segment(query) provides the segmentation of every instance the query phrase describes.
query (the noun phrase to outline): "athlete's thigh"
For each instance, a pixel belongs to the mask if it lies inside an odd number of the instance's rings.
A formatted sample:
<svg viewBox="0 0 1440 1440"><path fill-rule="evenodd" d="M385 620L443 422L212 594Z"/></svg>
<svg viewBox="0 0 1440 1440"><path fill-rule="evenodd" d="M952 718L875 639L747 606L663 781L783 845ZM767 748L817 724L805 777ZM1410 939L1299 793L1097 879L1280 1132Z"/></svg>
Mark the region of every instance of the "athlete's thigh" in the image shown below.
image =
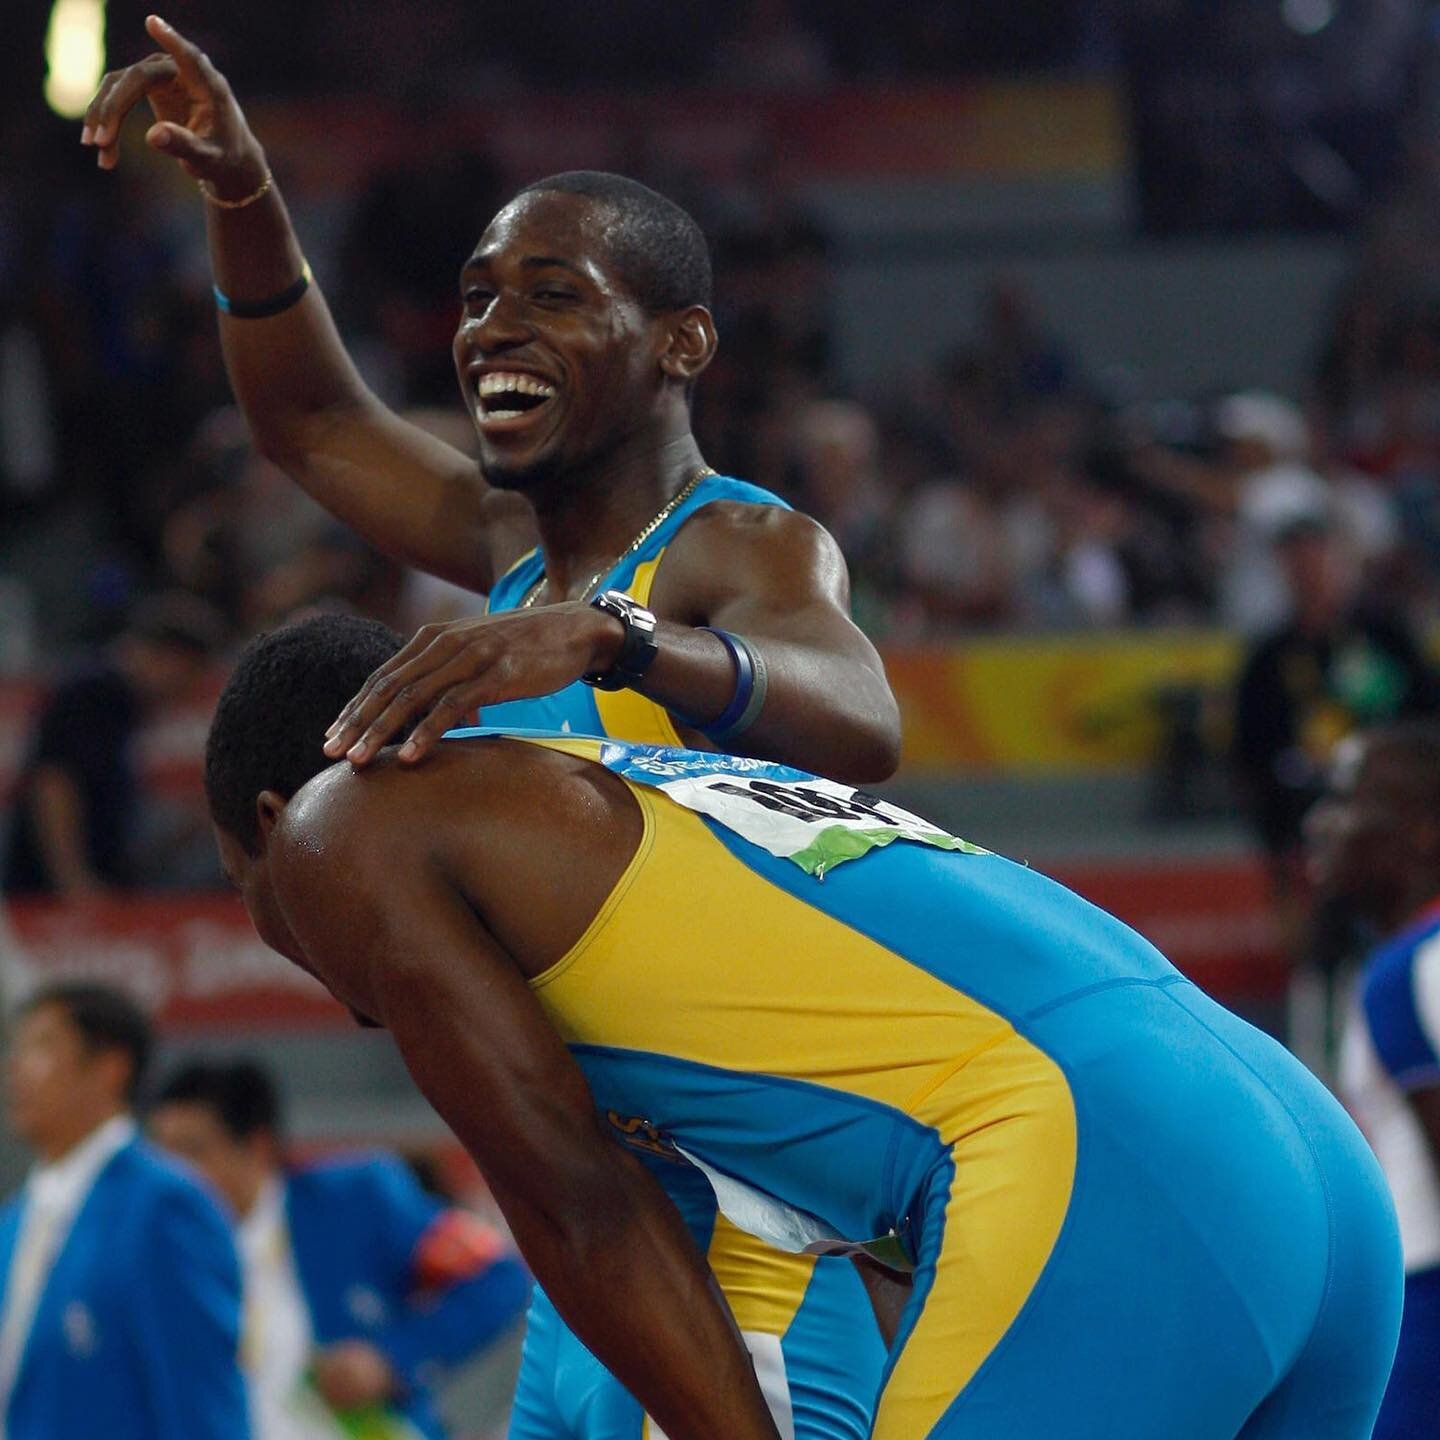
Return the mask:
<svg viewBox="0 0 1440 1440"><path fill-rule="evenodd" d="M910 1213L917 1263L911 1299L902 1316L877 1409L875 1440L916 1440L939 1431L957 1400L984 1370L1044 1278L1070 1206L1075 1176L1076 1137L1074 1109L1068 1085L1054 1063L1018 1037L974 1060L926 1102L934 1111L922 1118L951 1143L950 1157L934 1166ZM995 1097L975 1110L964 1104L966 1084Z"/></svg>
<svg viewBox="0 0 1440 1440"><path fill-rule="evenodd" d="M510 1440L647 1440L645 1417L640 1406L563 1321L543 1291L536 1286L527 1317L527 1329L508 1435Z"/></svg>
<svg viewBox="0 0 1440 1440"><path fill-rule="evenodd" d="M1331 1214L1330 1274L1325 1296L1311 1334L1291 1367L1241 1432L1242 1440L1371 1440L1409 1440L1440 1434L1440 1292L1432 1297L1432 1342L1435 1347L1415 1365L1411 1375L1387 1391L1400 1323L1403 1280L1398 1230L1384 1178L1361 1136L1341 1116L1322 1113L1335 1103L1327 1094L1313 1097L1313 1115L1305 1116L1315 1140L1318 1159L1324 1173ZM1406 1413L1414 1403L1426 1420L1417 1430Z"/></svg>
<svg viewBox="0 0 1440 1440"><path fill-rule="evenodd" d="M747 1346L782 1440L863 1440L868 1434L885 1354L864 1287L847 1261L782 1255L720 1219L708 1251ZM509 1440L665 1440L635 1399L563 1322L542 1290L533 1295Z"/></svg>
<svg viewBox="0 0 1440 1440"><path fill-rule="evenodd" d="M868 1435L886 1354L867 1294L849 1261L783 1253L738 1228L717 1212L706 1255L754 1361L756 1373L783 1440L862 1440Z"/></svg>
<svg viewBox="0 0 1440 1440"><path fill-rule="evenodd" d="M1073 1107L1072 1170L1040 1183L1067 1142L1058 1121L1049 1135L1037 1106L1027 1120L1018 1107L955 1146L956 1167L942 1178L944 1206L926 1205L925 1254L906 1349L898 1358L880 1407L877 1440L930 1436L958 1440L998 1440L1042 1434L1049 1440L1113 1440L1117 1435L1203 1440L1234 1436L1294 1360L1313 1326L1325 1287L1328 1228L1326 1198L1305 1139L1286 1110L1233 1054L1210 1042L1173 1000L1154 992L1077 1005L1047 1021L1046 1041L1065 1056ZM936 1419L912 1402L928 1385L931 1407L948 1382L952 1399ZM908 1408L891 1409L892 1390L901 1379ZM1037 1210L1060 1201L1061 1221ZM1044 1255L1034 1249L1037 1235L1050 1238Z"/></svg>

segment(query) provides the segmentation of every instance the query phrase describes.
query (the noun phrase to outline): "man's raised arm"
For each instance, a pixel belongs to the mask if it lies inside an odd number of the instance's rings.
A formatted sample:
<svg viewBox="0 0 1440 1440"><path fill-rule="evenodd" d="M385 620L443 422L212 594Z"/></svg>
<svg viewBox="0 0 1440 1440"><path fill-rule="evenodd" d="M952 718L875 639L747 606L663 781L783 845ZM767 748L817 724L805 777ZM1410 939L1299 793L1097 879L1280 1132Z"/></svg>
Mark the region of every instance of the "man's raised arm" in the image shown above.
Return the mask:
<svg viewBox="0 0 1440 1440"><path fill-rule="evenodd" d="M205 210L214 285L232 309L220 315L220 331L229 377L259 449L288 472L316 500L377 548L468 588L487 591L496 570L497 544L505 564L525 547L513 543L515 501L486 487L472 459L393 413L367 389L344 348L323 297L309 276L304 256L265 156L226 80L204 53L155 15L146 28L161 50L105 77L86 114L81 142L96 146L102 170L117 164L119 131L129 111L145 98L157 120L145 135L150 148L177 161L206 191Z"/></svg>

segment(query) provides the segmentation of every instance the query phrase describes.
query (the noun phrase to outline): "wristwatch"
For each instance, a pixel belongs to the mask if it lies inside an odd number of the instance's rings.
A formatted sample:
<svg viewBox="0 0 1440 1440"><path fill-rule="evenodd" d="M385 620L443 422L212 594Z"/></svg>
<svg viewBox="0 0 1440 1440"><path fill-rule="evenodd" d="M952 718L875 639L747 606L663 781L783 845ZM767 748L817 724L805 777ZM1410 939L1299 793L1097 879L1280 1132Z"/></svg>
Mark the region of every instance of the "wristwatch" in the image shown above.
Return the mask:
<svg viewBox="0 0 1440 1440"><path fill-rule="evenodd" d="M624 628L624 637L613 663L607 671L584 673L581 678L587 684L599 689L613 691L633 685L642 679L658 652L655 615L622 591L607 590L594 597L589 603L595 608L619 620Z"/></svg>

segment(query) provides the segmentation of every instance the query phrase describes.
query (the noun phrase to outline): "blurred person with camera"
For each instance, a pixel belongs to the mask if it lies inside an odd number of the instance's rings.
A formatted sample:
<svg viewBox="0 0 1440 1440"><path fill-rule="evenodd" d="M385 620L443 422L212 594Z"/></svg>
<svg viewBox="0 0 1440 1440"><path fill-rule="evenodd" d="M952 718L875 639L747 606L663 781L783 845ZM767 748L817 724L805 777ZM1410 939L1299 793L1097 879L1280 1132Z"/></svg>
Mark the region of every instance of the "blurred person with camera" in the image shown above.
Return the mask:
<svg viewBox="0 0 1440 1440"><path fill-rule="evenodd" d="M163 1083L148 1119L154 1141L193 1164L219 1190L235 1217L245 1287L244 1365L250 1382L256 1440L332 1440L360 1432L369 1440L439 1439L444 1433L431 1394L437 1375L476 1356L519 1319L529 1292L528 1276L499 1233L466 1212L445 1206L426 1193L401 1160L383 1153L292 1167L284 1161L282 1105L269 1074L252 1061L182 1063Z"/></svg>
<svg viewBox="0 0 1440 1440"><path fill-rule="evenodd" d="M1299 884L1301 820L1319 794L1337 743L1354 729L1399 718L1431 714L1440 708L1440 683L1409 623L1369 602L1359 567L1328 511L1305 504L1281 516L1272 532L1272 548L1290 597L1287 618L1251 643L1242 664L1235 697L1233 756L1243 804L1272 865L1279 894L1292 894Z"/></svg>
<svg viewBox="0 0 1440 1440"><path fill-rule="evenodd" d="M38 989L20 1007L7 1062L9 1127L37 1156L22 1193L0 1211L0 1434L11 1440L248 1440L251 1430L239 1364L240 1274L229 1226L208 1191L140 1138L131 1112L153 1043L149 1024L129 996L107 986L76 982Z"/></svg>

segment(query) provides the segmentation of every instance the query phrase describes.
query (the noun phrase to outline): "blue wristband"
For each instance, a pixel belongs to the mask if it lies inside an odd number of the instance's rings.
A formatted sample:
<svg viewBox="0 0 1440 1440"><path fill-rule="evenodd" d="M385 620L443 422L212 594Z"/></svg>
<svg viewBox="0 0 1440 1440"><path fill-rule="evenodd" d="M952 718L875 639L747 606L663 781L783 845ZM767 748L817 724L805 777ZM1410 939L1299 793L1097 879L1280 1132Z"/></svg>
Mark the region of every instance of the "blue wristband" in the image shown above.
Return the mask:
<svg viewBox="0 0 1440 1440"><path fill-rule="evenodd" d="M766 666L762 656L744 637L713 627L697 627L715 635L725 646L736 668L736 683L732 697L721 714L711 721L705 722L677 714L676 718L718 743L736 738L751 727L764 705L768 681Z"/></svg>
<svg viewBox="0 0 1440 1440"><path fill-rule="evenodd" d="M699 627L715 635L725 646L736 668L736 680L735 689L727 706L714 720L695 726L710 738L718 740L728 734L744 713L752 695L754 686L754 670L748 646L736 636L726 631L711 627Z"/></svg>

